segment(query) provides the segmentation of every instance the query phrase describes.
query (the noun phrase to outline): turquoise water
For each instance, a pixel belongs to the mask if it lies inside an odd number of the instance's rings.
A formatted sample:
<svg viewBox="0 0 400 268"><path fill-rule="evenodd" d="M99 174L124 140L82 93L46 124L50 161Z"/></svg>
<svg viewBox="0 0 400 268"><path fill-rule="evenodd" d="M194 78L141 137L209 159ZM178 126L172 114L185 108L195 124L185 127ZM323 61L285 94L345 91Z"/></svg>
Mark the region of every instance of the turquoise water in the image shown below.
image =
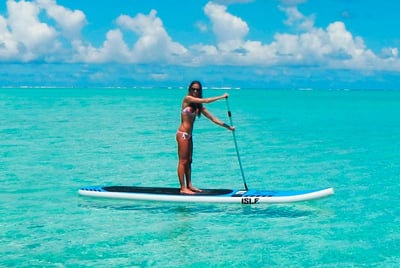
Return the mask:
<svg viewBox="0 0 400 268"><path fill-rule="evenodd" d="M271 205L209 204L179 204L104 200L79 197L76 191L83 185L102 185L177 186L175 132L179 123L180 104L186 90L170 89L0 89L0 186L0 229L0 267L39 267L397 267L400 261L400 211L399 207L400 141L400 91L319 91L231 90L229 100L241 159L249 188L295 190L334 187L336 195L310 202ZM193 179L196 186L206 188L242 188L243 184L231 133L211 123L204 117L197 121L194 135L195 149L193 168ZM217 116L228 123L225 100L206 105ZM205 96L221 94L222 90L205 90Z"/></svg>

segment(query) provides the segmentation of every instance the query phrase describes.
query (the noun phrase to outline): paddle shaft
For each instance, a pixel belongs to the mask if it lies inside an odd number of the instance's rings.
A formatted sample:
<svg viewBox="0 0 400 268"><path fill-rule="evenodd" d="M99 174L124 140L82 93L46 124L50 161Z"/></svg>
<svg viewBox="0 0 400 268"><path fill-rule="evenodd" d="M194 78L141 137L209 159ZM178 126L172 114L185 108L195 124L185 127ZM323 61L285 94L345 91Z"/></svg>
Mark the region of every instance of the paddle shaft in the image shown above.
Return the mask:
<svg viewBox="0 0 400 268"><path fill-rule="evenodd" d="M247 184L246 182L244 173L242 165L238 148L235 132L235 131L236 130L232 131L233 138L235 146L235 148L239 164L242 178L243 180L244 185L246 192L248 189ZM228 97L226 97L226 103L228 115L231 127L232 125L233 127L233 122L231 113L228 100Z"/></svg>

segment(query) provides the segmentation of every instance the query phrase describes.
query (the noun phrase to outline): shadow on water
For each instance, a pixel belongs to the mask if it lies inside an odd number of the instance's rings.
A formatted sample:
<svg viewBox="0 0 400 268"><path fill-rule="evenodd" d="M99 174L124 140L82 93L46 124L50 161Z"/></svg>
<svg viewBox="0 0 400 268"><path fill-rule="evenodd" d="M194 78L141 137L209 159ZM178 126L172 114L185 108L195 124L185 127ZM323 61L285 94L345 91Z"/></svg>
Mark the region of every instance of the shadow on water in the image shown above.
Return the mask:
<svg viewBox="0 0 400 268"><path fill-rule="evenodd" d="M165 214L183 214L188 215L211 214L230 216L236 216L240 215L248 217L256 217L262 215L271 218L290 218L307 217L316 213L318 213L318 209L310 205L284 204L261 204L253 205L231 204L185 203L163 202L132 201L120 200L92 199L84 198L79 198L77 206L84 209L95 209L121 211L128 211L140 212L148 214L160 213Z"/></svg>

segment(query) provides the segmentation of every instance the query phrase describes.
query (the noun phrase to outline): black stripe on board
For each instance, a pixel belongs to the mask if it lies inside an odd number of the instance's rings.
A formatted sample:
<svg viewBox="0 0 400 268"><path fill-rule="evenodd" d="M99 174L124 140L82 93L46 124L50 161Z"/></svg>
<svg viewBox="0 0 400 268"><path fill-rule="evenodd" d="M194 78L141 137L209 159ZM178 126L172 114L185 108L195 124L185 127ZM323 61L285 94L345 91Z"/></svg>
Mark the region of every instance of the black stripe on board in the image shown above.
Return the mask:
<svg viewBox="0 0 400 268"><path fill-rule="evenodd" d="M182 195L180 194L180 190L179 188L157 187L149 187L127 186L105 186L107 187L102 187L104 191L111 192L136 193L139 194L153 194L174 195ZM202 189L202 192L196 193L194 194L196 195L207 196L222 195L229 194L233 193L233 190L229 189Z"/></svg>

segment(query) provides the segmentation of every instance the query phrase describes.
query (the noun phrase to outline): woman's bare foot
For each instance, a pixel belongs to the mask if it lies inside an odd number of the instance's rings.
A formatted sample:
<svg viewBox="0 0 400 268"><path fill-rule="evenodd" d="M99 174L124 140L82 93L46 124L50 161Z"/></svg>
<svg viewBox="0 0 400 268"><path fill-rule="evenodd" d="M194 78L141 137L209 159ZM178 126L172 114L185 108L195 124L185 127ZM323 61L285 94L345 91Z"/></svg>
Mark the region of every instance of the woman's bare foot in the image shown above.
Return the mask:
<svg viewBox="0 0 400 268"><path fill-rule="evenodd" d="M180 191L181 194L191 194L192 195L196 193L190 189L185 187L186 188L181 188Z"/></svg>
<svg viewBox="0 0 400 268"><path fill-rule="evenodd" d="M202 192L202 190L197 188L193 186L189 186L191 187L187 187L192 191L195 192Z"/></svg>

